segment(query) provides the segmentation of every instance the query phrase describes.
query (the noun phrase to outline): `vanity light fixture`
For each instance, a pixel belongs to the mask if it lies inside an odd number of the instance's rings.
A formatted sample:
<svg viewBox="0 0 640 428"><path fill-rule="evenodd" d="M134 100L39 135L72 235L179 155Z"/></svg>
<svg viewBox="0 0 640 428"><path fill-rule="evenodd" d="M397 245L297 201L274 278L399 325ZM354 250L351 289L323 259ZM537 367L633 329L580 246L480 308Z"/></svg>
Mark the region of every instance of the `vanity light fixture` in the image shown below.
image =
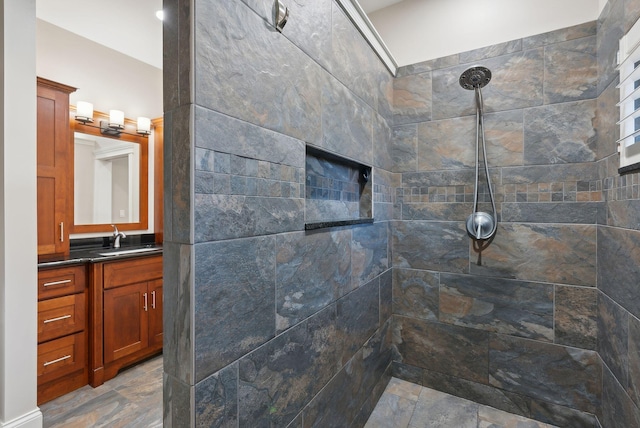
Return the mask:
<svg viewBox="0 0 640 428"><path fill-rule="evenodd" d="M99 119L99 126L93 124L94 118L93 104L86 102L78 101L76 107L75 120L85 126L99 128L102 134L114 137L118 137L122 134L147 137L151 134L152 130L151 120L146 117L137 117L137 125L134 129L130 122L125 127L125 116L123 111L117 110L110 110L108 120L106 120L106 115L102 113L98 113Z"/></svg>
<svg viewBox="0 0 640 428"><path fill-rule="evenodd" d="M76 108L76 112L75 119L83 123L84 124L89 123L93 123L93 104L88 102L78 101Z"/></svg>
<svg viewBox="0 0 640 428"><path fill-rule="evenodd" d="M145 135L145 136L150 134L151 132L151 121L149 118L143 117L138 117L137 122L137 131L135 131L139 134Z"/></svg>
<svg viewBox="0 0 640 428"><path fill-rule="evenodd" d="M124 112L119 110L110 110L109 117L109 121L100 121L100 128L102 133L107 135L116 136L120 135L124 129Z"/></svg>

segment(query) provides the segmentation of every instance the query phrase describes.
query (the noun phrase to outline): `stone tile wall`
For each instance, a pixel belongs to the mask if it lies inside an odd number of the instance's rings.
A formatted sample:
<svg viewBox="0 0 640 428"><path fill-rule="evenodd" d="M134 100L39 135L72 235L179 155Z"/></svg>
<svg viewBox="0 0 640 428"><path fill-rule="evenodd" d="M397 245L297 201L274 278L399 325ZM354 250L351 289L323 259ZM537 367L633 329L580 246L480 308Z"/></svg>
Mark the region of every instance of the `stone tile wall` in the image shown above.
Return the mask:
<svg viewBox="0 0 640 428"><path fill-rule="evenodd" d="M598 414L602 427L640 426L640 397L637 392L640 388L640 338L638 331L640 316L640 204L638 198L638 172L620 176L617 172L618 158L616 141L619 137L619 130L616 124L618 91L615 87L619 80L616 72L612 65L619 38L626 33L640 16L640 0L610 0L599 19L598 42L599 89L598 110L602 117L598 124L598 164L603 184L602 188L607 211L607 222L598 228L597 270L598 300L598 350L603 366L602 406Z"/></svg>
<svg viewBox="0 0 640 428"><path fill-rule="evenodd" d="M392 77L335 1L289 2L290 19L282 34L272 26L272 0L171 0L165 2L169 15L165 37L166 58L180 58L166 62L165 97L167 144L165 187L167 191L165 290L168 327L165 349L165 426L362 426L390 378L391 348L391 281L389 235L395 185L391 159ZM373 167L375 171L369 195L377 221L372 224L305 232L305 195L315 187L305 185L305 150L307 144Z"/></svg>
<svg viewBox="0 0 640 428"><path fill-rule="evenodd" d="M394 341L399 357L394 365L394 375L505 410L562 426L594 427L600 406L603 365L598 353L598 281L599 227L608 224L607 196L597 160L600 154L598 79L598 23L592 22L569 28L402 68L394 83L393 172L401 175L396 197L392 233ZM491 68L494 78L484 89L487 155L500 221L496 238L483 250L471 244L464 223L473 206L475 151L475 108L473 92L462 89L457 82L462 71L477 63ZM491 210L486 182L480 181L479 209Z"/></svg>
<svg viewBox="0 0 640 428"><path fill-rule="evenodd" d="M614 64L617 41L640 15L640 0L610 0L598 21L404 67L393 80L334 0L290 3L291 17L282 35L272 29L272 1L169 0L164 2L170 18L165 25L165 260L165 425L170 426L362 426L384 388L392 358L394 375L505 410L561 426L586 427L640 426L640 308L637 283L640 260L639 175L617 175L616 77ZM374 224L304 233L305 143L373 166ZM489 166L501 223L493 244L481 251L470 244L463 224L473 202L474 94L458 87L458 74L478 62L494 71L492 83L484 89ZM481 186L480 206L487 209L487 187Z"/></svg>

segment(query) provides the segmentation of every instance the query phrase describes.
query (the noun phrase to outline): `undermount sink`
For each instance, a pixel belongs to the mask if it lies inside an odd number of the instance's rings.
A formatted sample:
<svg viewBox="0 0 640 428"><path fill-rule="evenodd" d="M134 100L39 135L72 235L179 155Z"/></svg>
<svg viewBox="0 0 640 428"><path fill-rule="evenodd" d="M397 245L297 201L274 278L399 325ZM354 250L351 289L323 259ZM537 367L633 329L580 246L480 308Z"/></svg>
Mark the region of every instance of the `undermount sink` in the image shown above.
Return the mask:
<svg viewBox="0 0 640 428"><path fill-rule="evenodd" d="M125 250L111 251L109 252L99 253L99 255L104 256L113 256L124 255L128 254L141 253L160 250L156 247L144 247L146 248L141 248Z"/></svg>

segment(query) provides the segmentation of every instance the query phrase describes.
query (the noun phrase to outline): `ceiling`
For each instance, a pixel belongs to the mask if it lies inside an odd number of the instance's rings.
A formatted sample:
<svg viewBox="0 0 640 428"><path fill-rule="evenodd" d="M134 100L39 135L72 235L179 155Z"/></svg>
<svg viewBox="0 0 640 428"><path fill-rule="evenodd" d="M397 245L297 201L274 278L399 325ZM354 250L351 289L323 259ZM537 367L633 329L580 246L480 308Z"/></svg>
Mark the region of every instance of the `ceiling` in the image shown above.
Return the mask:
<svg viewBox="0 0 640 428"><path fill-rule="evenodd" d="M366 13L371 13L373 12L403 1L404 0L358 0L358 2L362 8Z"/></svg>
<svg viewBox="0 0 640 428"><path fill-rule="evenodd" d="M36 14L37 18L137 59L158 68L162 69L162 22L155 17L155 12L162 9L162 0L88 0L79 2L78 0L36 0Z"/></svg>

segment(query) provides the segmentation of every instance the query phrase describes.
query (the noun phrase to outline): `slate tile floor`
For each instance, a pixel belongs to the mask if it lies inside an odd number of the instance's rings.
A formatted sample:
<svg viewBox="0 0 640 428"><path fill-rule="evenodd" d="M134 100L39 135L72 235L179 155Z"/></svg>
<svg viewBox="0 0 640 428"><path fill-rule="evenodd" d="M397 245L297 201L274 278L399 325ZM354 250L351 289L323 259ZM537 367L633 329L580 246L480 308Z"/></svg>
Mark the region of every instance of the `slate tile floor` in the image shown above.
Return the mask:
<svg viewBox="0 0 640 428"><path fill-rule="evenodd" d="M93 388L87 385L79 389L40 406L44 420L43 427L87 428L102 427L162 427L162 387L163 365L162 354L126 370L97 388Z"/></svg>
<svg viewBox="0 0 640 428"><path fill-rule="evenodd" d="M162 356L160 355L125 371L97 388L86 386L41 406L44 418L44 427L50 428L123 427L162 427ZM498 410L398 379L392 378L364 428L551 428L552 426Z"/></svg>
<svg viewBox="0 0 640 428"><path fill-rule="evenodd" d="M502 411L467 400L401 380L392 378L366 424L364 428L550 428L555 426L546 424Z"/></svg>

